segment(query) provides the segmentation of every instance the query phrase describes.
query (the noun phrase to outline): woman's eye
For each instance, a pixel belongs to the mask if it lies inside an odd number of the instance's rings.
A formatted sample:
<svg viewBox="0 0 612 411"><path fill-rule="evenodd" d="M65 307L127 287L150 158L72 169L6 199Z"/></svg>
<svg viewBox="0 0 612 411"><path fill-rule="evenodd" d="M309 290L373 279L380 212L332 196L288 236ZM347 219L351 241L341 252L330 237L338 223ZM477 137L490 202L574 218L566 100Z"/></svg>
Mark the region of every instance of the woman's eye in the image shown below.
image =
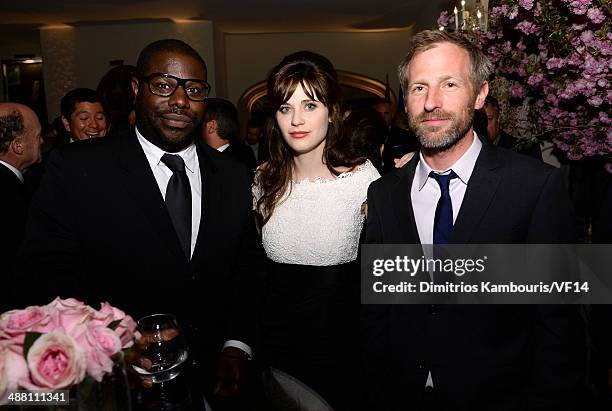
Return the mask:
<svg viewBox="0 0 612 411"><path fill-rule="evenodd" d="M311 111L317 108L317 105L318 104L310 102L312 103L306 103L305 108L310 111Z"/></svg>
<svg viewBox="0 0 612 411"><path fill-rule="evenodd" d="M290 110L291 109L287 106L281 106L278 110L280 113L285 114L289 112Z"/></svg>

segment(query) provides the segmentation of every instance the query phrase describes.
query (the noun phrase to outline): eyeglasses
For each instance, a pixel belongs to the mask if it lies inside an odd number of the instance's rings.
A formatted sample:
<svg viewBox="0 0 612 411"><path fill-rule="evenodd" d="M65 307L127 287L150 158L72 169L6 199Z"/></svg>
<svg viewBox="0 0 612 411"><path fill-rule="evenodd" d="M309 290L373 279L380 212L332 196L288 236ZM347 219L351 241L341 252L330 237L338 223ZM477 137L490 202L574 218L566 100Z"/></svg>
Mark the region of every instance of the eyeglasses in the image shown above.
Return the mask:
<svg viewBox="0 0 612 411"><path fill-rule="evenodd" d="M210 92L211 86L205 81L197 79L182 79L169 74L157 73L153 73L148 76L139 78L148 83L150 92L155 95L165 97L171 96L179 86L183 87L185 93L190 100L199 102L204 101Z"/></svg>

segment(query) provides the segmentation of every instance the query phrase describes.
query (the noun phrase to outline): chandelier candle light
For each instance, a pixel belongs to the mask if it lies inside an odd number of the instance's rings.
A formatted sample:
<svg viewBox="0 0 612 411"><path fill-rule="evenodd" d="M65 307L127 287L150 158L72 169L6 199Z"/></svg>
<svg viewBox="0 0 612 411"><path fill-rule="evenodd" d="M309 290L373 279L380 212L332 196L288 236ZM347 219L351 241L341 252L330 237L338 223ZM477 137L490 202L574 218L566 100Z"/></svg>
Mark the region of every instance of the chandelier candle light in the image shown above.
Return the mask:
<svg viewBox="0 0 612 411"><path fill-rule="evenodd" d="M461 9L459 10L456 5L453 10L455 31L461 31L476 30L487 31L487 18L488 0L479 0L467 2L464 0L460 1ZM444 26L440 26L439 29L444 30Z"/></svg>

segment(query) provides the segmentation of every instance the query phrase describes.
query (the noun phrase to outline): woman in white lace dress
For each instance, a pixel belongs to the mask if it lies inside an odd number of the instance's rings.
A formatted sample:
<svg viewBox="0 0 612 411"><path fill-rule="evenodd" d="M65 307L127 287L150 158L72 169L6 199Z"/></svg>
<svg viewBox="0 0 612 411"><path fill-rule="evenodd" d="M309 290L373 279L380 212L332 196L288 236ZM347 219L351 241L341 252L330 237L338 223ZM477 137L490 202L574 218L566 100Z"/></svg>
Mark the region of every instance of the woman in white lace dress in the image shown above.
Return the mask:
<svg viewBox="0 0 612 411"><path fill-rule="evenodd" d="M260 167L256 176L254 191L256 211L261 218L262 241L269 260L269 277L262 322L263 354L269 365L293 376L313 389L337 411L357 409L359 383L356 329L360 305L359 282L359 269L356 261L360 235L364 220L363 209L369 184L379 177L379 173L365 157L349 158L342 150L340 139L340 90L335 69L326 57L305 51L288 55L272 72L268 80L268 99L276 111L266 126L268 161Z"/></svg>

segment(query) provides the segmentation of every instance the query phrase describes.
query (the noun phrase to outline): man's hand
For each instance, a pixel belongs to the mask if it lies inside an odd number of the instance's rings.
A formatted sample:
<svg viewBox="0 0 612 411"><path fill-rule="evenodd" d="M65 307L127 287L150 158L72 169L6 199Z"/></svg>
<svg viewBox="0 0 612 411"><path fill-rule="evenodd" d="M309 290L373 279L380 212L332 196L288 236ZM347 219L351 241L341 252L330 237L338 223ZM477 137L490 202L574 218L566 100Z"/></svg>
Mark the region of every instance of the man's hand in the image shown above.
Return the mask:
<svg viewBox="0 0 612 411"><path fill-rule="evenodd" d="M153 382L151 378L136 371L134 366L146 371L150 369L153 364L151 360L146 357L145 353L147 349L152 343L162 341L170 341L178 335L179 331L173 328L169 328L156 333L148 332L138 333L136 340L134 345L125 352L125 360L128 370L128 375L131 386L141 386L145 388L149 388L153 386Z"/></svg>
<svg viewBox="0 0 612 411"><path fill-rule="evenodd" d="M400 168L402 167L412 159L416 152L409 152L404 155L400 158L398 159L394 159L395 166L396 168Z"/></svg>
<svg viewBox="0 0 612 411"><path fill-rule="evenodd" d="M241 388L246 376L248 361L248 357L246 353L240 349L235 347L225 347L220 354L218 359L215 380L215 387L213 391L213 395L219 397L232 397L237 395Z"/></svg>

